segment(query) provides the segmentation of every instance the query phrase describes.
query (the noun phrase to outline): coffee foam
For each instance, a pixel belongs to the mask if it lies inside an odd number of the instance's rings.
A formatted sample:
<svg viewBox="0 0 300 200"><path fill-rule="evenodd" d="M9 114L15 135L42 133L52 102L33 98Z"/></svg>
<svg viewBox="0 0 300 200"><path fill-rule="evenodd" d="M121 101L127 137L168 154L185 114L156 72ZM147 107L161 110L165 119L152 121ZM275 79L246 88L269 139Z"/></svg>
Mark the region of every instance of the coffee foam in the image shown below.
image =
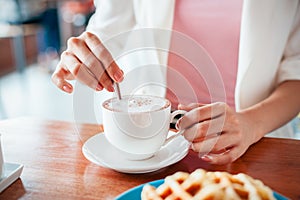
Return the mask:
<svg viewBox="0 0 300 200"><path fill-rule="evenodd" d="M114 98L104 102L103 106L108 109L113 111L124 112L146 112L158 110L165 108L169 105L168 101L164 99L159 97L149 96L127 96L129 97L124 97L120 100L116 98Z"/></svg>

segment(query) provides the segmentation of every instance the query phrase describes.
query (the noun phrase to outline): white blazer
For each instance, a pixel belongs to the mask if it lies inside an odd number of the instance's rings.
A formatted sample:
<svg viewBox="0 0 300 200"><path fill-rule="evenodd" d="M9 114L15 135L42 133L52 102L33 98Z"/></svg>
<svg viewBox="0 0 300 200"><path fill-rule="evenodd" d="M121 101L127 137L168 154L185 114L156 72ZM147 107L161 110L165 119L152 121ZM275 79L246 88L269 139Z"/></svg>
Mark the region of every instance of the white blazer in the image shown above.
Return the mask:
<svg viewBox="0 0 300 200"><path fill-rule="evenodd" d="M236 110L243 109L255 104L267 97L279 83L288 80L300 80L300 2L297 0L244 0L243 7L240 37L239 60L235 94ZM150 41L159 46L168 49L170 41L170 35L164 35L163 40L153 32L152 39L150 34L142 37L135 34L132 37L124 31L140 30L142 28L156 28L166 30L172 30L175 0L128 0L124 1L120 0L95 0L96 12L92 17L86 30L96 33L103 42L108 41L107 46L117 60L120 66L125 68L125 72L131 74L129 82L134 85L140 84L142 80L150 82L158 82L165 85L166 74L164 69L152 71L148 66L149 71L136 69L140 66L155 64L166 66L167 60L167 56L165 52L158 52L154 53L147 50L143 51L139 45L126 48L137 41L142 41L144 38L143 44L148 47L146 43ZM164 95L165 90L155 87L153 83L150 88L144 87L143 93L154 93ZM136 47L140 49L136 54L130 55L125 51L133 52ZM123 83L124 91L127 91L126 86L131 84ZM129 73L131 70L139 73L137 74ZM129 37L120 37L122 34Z"/></svg>

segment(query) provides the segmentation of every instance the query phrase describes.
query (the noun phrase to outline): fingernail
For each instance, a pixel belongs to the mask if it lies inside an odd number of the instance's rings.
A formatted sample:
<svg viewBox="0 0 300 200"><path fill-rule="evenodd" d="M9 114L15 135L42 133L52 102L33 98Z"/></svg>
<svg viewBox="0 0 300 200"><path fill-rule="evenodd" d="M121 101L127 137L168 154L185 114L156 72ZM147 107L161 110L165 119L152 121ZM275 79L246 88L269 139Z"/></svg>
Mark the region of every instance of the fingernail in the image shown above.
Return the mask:
<svg viewBox="0 0 300 200"><path fill-rule="evenodd" d="M103 88L99 83L96 88L96 91L101 91Z"/></svg>
<svg viewBox="0 0 300 200"><path fill-rule="evenodd" d="M201 159L207 162L211 162L213 160L212 156L210 156L206 154L207 155L202 156Z"/></svg>
<svg viewBox="0 0 300 200"><path fill-rule="evenodd" d="M107 89L107 91L112 92L114 92L114 87L112 86L108 86Z"/></svg>
<svg viewBox="0 0 300 200"><path fill-rule="evenodd" d="M114 77L115 81L119 82L123 80L123 78L124 72L122 70L118 70L114 75Z"/></svg>
<svg viewBox="0 0 300 200"><path fill-rule="evenodd" d="M63 90L69 93L73 92L72 91L72 88L70 86L66 85L64 85L63 88Z"/></svg>

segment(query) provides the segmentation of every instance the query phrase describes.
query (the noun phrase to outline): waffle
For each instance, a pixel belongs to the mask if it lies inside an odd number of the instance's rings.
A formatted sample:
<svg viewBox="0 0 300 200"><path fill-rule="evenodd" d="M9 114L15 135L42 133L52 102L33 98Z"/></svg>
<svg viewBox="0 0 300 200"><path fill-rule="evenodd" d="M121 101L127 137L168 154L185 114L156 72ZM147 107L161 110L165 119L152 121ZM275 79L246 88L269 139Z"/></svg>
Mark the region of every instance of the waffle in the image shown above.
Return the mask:
<svg viewBox="0 0 300 200"><path fill-rule="evenodd" d="M217 199L232 200L244 199L255 200L268 200L275 199L272 191L269 187L265 186L262 182L242 173L236 175L232 175L226 172L208 172L202 169L198 169L192 173L178 172L165 178L165 182L157 188L147 184L143 188L141 195L142 200L219 200Z"/></svg>

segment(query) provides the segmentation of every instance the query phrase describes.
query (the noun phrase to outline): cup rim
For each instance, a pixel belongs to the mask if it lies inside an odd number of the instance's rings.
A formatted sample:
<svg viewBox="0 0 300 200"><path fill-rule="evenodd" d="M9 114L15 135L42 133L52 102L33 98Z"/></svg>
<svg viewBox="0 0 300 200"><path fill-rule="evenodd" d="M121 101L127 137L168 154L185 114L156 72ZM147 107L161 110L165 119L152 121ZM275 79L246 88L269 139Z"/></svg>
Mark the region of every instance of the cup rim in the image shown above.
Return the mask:
<svg viewBox="0 0 300 200"><path fill-rule="evenodd" d="M119 97L113 97L106 100L102 103L102 108L112 112L125 113L133 113L131 114L138 113L144 113L155 112L159 111L164 110L171 106L171 102L167 99L163 97L152 95L147 95L139 94L137 95L125 95L121 97L127 99L125 98L136 97L149 97L153 98L160 99L166 102L165 105L160 108L154 110L148 111L131 111L131 112L119 110L113 110L113 109L106 106L105 105L110 101L117 99Z"/></svg>

